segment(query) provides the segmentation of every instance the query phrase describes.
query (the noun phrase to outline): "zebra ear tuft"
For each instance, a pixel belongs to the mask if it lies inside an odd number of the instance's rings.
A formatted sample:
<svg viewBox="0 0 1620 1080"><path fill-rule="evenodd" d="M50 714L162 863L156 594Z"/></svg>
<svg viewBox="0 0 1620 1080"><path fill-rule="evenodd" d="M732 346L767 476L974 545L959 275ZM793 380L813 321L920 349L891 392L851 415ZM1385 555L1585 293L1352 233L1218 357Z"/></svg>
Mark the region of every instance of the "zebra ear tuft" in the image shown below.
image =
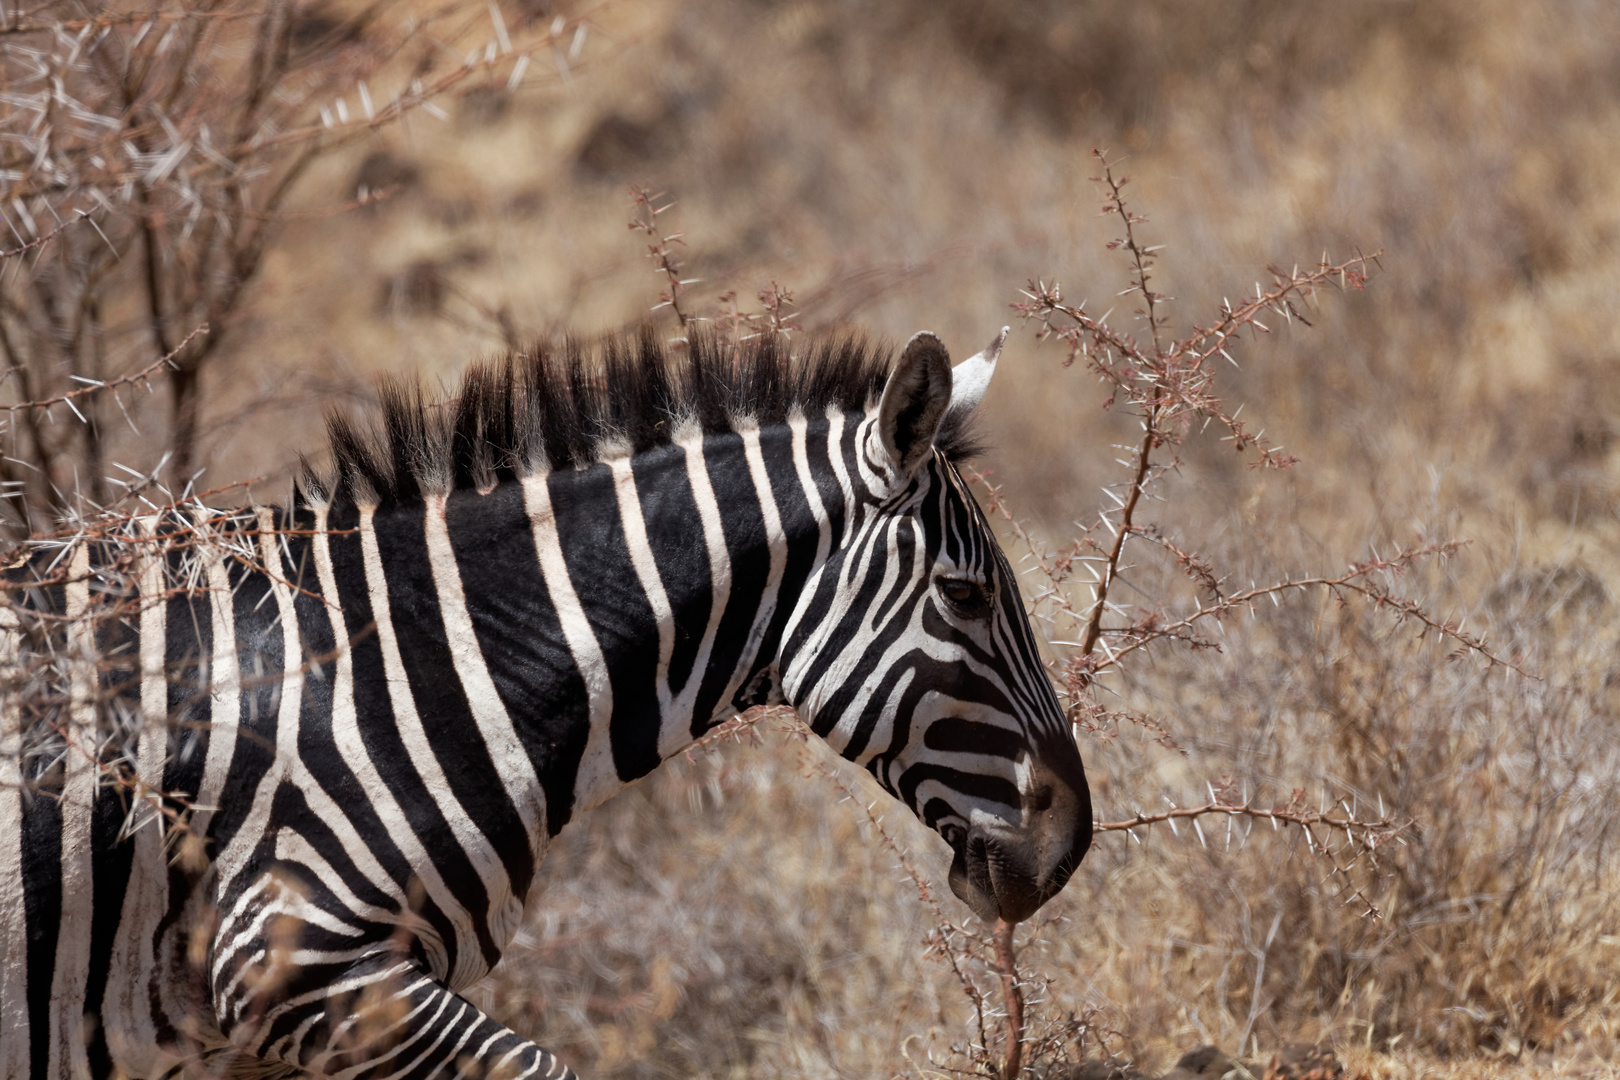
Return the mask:
<svg viewBox="0 0 1620 1080"><path fill-rule="evenodd" d="M932 448L934 438L951 400L952 375L947 350L936 336L928 332L920 332L912 337L886 383L881 401L877 426L883 449L900 477L909 477L926 459Z"/></svg>
<svg viewBox="0 0 1620 1080"><path fill-rule="evenodd" d="M981 402L993 376L1000 353L1010 331L1010 327L1004 326L990 345L979 353L955 366L952 372L952 388L949 411L954 414L971 412Z"/></svg>

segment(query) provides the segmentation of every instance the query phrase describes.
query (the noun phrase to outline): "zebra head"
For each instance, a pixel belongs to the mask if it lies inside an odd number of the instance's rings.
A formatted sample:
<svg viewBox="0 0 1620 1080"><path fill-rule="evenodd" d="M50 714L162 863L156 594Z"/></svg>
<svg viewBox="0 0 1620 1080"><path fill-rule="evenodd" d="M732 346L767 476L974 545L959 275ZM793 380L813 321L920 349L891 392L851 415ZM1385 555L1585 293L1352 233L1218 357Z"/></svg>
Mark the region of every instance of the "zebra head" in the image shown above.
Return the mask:
<svg viewBox="0 0 1620 1080"><path fill-rule="evenodd" d="M954 854L949 879L952 890L984 920L1026 918L1061 889L1089 847L1092 825L1089 791L1072 731L1042 664L1014 576L980 508L944 449L962 442L963 425L985 392L1007 330L988 349L952 370L946 349L932 333L913 336L886 384L877 407L841 438L853 507L828 556L805 587L781 656L782 687L788 700L839 753L862 766L948 842Z"/></svg>

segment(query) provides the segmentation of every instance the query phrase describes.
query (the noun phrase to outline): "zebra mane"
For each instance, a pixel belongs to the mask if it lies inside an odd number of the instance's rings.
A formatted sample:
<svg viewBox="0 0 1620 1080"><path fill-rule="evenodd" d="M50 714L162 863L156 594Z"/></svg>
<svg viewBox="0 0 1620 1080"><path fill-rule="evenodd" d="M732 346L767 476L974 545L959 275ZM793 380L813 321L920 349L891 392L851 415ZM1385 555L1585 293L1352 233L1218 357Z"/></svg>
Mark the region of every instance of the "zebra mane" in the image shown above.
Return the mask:
<svg viewBox="0 0 1620 1080"><path fill-rule="evenodd" d="M486 490L499 482L546 470L583 466L620 453L644 451L671 442L679 430L693 424L707 433L734 431L742 423L780 424L796 411L817 418L827 410L864 411L876 405L891 366L894 349L851 334L794 340L794 349L772 334L735 344L721 341L711 330L693 331L685 347L674 354L650 326L636 333L610 335L590 347L571 337L557 350L544 347L475 366L466 373L455 397L430 403L417 380L387 380L380 388L381 418L370 425L330 412L327 423L332 463L324 472L304 463L298 494L300 501L334 507L409 503L459 488ZM950 461L964 461L978 451L967 413L952 412L943 423L934 444Z"/></svg>

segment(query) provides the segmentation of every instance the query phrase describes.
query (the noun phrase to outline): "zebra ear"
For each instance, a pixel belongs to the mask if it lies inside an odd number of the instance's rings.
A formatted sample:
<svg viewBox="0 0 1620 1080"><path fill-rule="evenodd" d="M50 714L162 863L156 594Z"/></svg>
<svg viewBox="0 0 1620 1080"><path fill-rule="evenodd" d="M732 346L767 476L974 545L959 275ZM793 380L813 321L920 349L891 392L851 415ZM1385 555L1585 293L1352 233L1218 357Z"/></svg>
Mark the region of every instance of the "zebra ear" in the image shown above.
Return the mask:
<svg viewBox="0 0 1620 1080"><path fill-rule="evenodd" d="M1003 346L1010 332L1010 327L1004 326L991 344L981 352L955 366L952 371L952 388L949 410L951 414L969 413L979 404L987 390Z"/></svg>
<svg viewBox="0 0 1620 1080"><path fill-rule="evenodd" d="M948 352L936 336L928 332L920 332L912 337L885 385L879 410L877 429L882 451L901 480L909 477L928 456L936 433L951 401L952 376Z"/></svg>

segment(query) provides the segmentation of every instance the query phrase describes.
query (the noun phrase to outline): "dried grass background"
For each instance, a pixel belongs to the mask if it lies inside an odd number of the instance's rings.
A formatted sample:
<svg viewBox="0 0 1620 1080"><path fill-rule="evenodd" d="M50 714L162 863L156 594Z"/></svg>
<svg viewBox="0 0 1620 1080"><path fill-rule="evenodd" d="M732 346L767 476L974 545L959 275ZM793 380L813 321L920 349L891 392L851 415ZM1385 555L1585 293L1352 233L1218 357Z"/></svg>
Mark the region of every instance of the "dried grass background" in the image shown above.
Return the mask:
<svg viewBox="0 0 1620 1080"><path fill-rule="evenodd" d="M1325 302L1308 329L1280 326L1240 349L1224 398L1302 462L1289 471L1252 471L1216 439L1189 441L1147 516L1242 584L1341 567L1417 537L1468 539L1460 556L1411 570L1401 585L1540 677L1494 671L1368 606L1297 594L1225 623L1220 652L1158 648L1101 683L1109 708L1152 715L1167 735L1130 723L1083 737L1099 819L1201 800L1224 780L1383 807L1416 824L1377 872L1354 868L1382 917L1365 918L1297 833L1224 826L1103 836L1070 886L1024 933L1022 960L1047 982L1036 1016L1076 1018L1074 1054L1118 1053L1161 1071L1200 1041L1261 1055L1286 1040L1325 1041L1368 1075L1606 1074L1620 1028L1615 791L1620 515L1620 11L1589 0L1210 4L1181 0L1018 3L695 0L585 6L528 0L499 9L512 28L584 16L590 29L525 90L505 92L503 74L312 164L232 332L201 377L203 486L261 475L260 495L281 499L295 453L317 447L323 405L362 397L376 372L417 370L442 380L509 343L605 330L642 318L663 284L627 223L629 184L666 192L694 305L780 283L793 289L805 327L857 324L898 340L928 327L964 356L988 341L1029 279L1053 280L1128 324L1127 274L1098 215L1094 145L1122 160L1181 327L1267 279L1266 268L1384 249L1369 289ZM932 916L861 808L820 775L825 754L769 734L681 759L570 828L555 847L521 943L474 998L595 1077L916 1076L968 1037L966 1001L949 970L924 954ZM1041 541L1057 546L1098 512L1136 428L1085 369L1018 329L983 409L991 450L981 465ZM1119 601L1140 610L1191 603L1185 579L1144 553ZM944 880L944 846L914 822L875 807L918 869ZM145 468L152 427L107 451Z"/></svg>

